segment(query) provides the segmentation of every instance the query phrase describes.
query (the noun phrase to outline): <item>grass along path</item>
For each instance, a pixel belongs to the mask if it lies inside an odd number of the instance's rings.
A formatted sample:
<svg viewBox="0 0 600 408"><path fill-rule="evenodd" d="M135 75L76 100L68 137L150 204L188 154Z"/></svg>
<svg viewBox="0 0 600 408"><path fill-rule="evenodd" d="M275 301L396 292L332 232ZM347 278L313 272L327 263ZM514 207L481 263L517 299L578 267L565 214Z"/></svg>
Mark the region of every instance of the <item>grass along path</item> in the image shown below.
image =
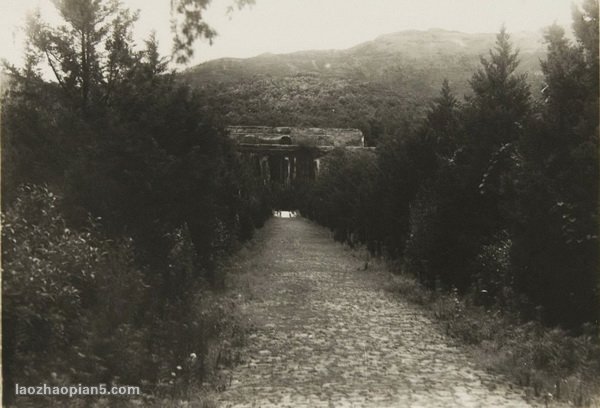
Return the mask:
<svg viewBox="0 0 600 408"><path fill-rule="evenodd" d="M223 373L229 386L215 397L222 407L522 407L536 405L525 401L523 391L503 380L476 368L465 352L446 337L418 306L399 299L385 290L385 275L364 269L364 260L331 239L327 230L301 218L272 218L260 232L258 241L236 265L232 275L236 285L244 285L243 314L251 320L252 329L242 352L242 363L229 372Z"/></svg>

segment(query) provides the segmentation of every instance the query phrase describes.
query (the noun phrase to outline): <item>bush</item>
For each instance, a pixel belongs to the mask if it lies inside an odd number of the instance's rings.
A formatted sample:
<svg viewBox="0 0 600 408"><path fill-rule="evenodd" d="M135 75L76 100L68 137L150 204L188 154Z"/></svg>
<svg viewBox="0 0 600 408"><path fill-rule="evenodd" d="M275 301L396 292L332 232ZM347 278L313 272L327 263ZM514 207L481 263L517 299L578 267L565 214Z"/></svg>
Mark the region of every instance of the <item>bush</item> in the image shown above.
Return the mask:
<svg viewBox="0 0 600 408"><path fill-rule="evenodd" d="M32 384L49 380L55 372L59 383L128 381L152 386L169 377L173 366L187 351L186 341L206 342L215 333L204 329L189 330L189 322L198 320L198 310L191 307L197 291L205 294L223 282L218 265L270 215L269 191L240 158L222 128L203 113L204 103L192 89L174 80L153 36L141 48L132 42L133 14L108 0L79 2L95 40L88 51L94 58L72 58L78 45L72 41L73 11L56 2L63 24L56 28L33 17L29 22L27 63L23 69L10 68L10 85L2 100L3 239L4 299L4 396L11 396L14 381ZM54 40L61 44L56 50L58 83L43 80L35 54L55 47ZM203 361L209 348L198 347L197 359ZM210 328L213 318L205 319Z"/></svg>
<svg viewBox="0 0 600 408"><path fill-rule="evenodd" d="M13 383L37 384L52 377L51 372L67 376L68 382L111 381L117 377L137 381L142 377L142 359L138 346L144 331L135 323L142 311L142 300L146 294L146 286L141 272L135 268L131 240L112 241L104 239L92 220L83 231L70 230L59 210L60 199L45 187L26 185L19 188L15 201L3 216L2 242L3 252L3 288L4 378Z"/></svg>
<svg viewBox="0 0 600 408"><path fill-rule="evenodd" d="M483 246L474 263L473 269L475 270L473 286L475 299L477 303L488 307L495 304L505 307L509 306L510 302L515 298L513 272L511 268L511 255L512 241L505 230L496 236L492 243Z"/></svg>
<svg viewBox="0 0 600 408"><path fill-rule="evenodd" d="M84 229L76 230L70 228L61 213L62 199L45 187L25 185L19 188L12 204L2 216L3 280L3 370L5 398L13 398L14 384L84 384L107 383L141 385L145 393L182 393L194 382L208 380L219 365L235 363L236 359L231 355L226 341L240 337L241 322L234 319L236 303L211 292L210 288L197 271L197 257L187 226L180 227L165 237L169 245L168 268L159 280L150 279L136 266L133 239L108 240L100 232L99 220L89 220Z"/></svg>
<svg viewBox="0 0 600 408"><path fill-rule="evenodd" d="M435 202L431 196L431 191L426 191L424 188L411 203L409 211L409 227L408 236L405 246L405 255L404 260L406 269L415 275L423 282L428 282L431 286L436 278L434 272L431 268L431 258L435 253L436 237L437 231L436 227L437 209Z"/></svg>

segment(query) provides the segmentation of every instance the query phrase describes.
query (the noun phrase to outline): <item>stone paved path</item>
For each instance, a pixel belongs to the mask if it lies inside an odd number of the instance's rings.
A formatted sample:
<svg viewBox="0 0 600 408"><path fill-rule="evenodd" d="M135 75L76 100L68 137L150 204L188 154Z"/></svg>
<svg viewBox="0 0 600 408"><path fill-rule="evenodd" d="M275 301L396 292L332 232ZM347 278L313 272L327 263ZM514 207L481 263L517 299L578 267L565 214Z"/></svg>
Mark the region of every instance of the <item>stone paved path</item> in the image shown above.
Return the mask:
<svg viewBox="0 0 600 408"><path fill-rule="evenodd" d="M242 266L252 282L253 293L246 303L245 311L255 325L244 351L245 361L233 370L230 378L231 386L217 396L221 407L529 407L520 390L511 388L507 383L475 368L464 352L452 345L418 307L407 303L383 290L382 280L363 268L364 262L330 238L327 231L301 218L275 219L269 221L262 231L264 242Z"/></svg>

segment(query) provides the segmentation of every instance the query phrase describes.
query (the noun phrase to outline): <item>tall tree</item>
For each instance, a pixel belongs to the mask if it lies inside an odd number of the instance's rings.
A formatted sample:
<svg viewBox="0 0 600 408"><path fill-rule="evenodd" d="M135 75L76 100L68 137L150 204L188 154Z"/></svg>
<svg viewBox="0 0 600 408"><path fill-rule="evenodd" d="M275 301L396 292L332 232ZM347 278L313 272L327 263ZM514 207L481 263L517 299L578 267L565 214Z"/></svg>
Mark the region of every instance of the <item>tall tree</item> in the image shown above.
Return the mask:
<svg viewBox="0 0 600 408"><path fill-rule="evenodd" d="M489 52L489 58L481 57L481 66L469 81L474 95L468 100L472 111L473 126L470 137L478 139L473 142L486 150L490 148L497 148L504 143L516 140L530 107L530 93L525 74L518 74L516 70L519 64L518 50L514 50L508 34L504 26L497 35L495 47Z"/></svg>
<svg viewBox="0 0 600 408"><path fill-rule="evenodd" d="M460 120L460 103L453 94L450 88L448 80L444 79L439 97L435 98L426 118L425 125L426 132L430 134L435 146L436 153L441 157L448 159L452 157L458 145L460 136L459 134L461 125Z"/></svg>
<svg viewBox="0 0 600 408"><path fill-rule="evenodd" d="M599 54L598 46L599 40L599 4L597 0L585 0L582 4L582 9L574 5L573 12L573 28L578 44L582 50L584 57L592 72L598 72ZM595 78L588 78L598 83L597 75Z"/></svg>
<svg viewBox="0 0 600 408"><path fill-rule="evenodd" d="M573 13L576 43L569 42L562 28L555 25L548 28L545 35L548 51L546 60L541 62L545 81L539 122L525 133L520 141L521 167L515 175L517 185L516 210L513 218L514 233L513 260L520 289L529 295L533 302L542 306L544 318L549 322L576 329L584 322L597 319L600 308L598 265L598 60L598 0L586 0L581 9L576 8Z"/></svg>
<svg viewBox="0 0 600 408"><path fill-rule="evenodd" d="M111 88L118 77L117 73L131 52L127 42L132 42L129 31L137 15L121 8L117 0L52 0L64 23L57 27L51 27L38 18L32 22L29 31L29 40L45 57L54 74L56 80L67 96L84 115L88 114L92 103L98 102L106 96L106 87Z"/></svg>
<svg viewBox="0 0 600 408"><path fill-rule="evenodd" d="M573 128L579 120L581 113L585 108L589 85L586 78L588 74L584 54L567 39L563 28L555 24L547 29L544 38L547 45L547 59L540 62L546 84L542 90L544 101L546 119L551 121L559 134ZM563 142L570 143L575 141L565 137Z"/></svg>
<svg viewBox="0 0 600 408"><path fill-rule="evenodd" d="M420 238L414 233L414 242L409 247L422 257L430 259L427 274L432 281L438 275L447 285L454 285L461 289L466 289L473 283L473 261L484 246L493 242L498 233L506 227L507 223L504 205L506 198L505 184L512 167L510 145L519 138L524 123L528 120L530 108L529 91L525 76L516 72L519 62L518 51L514 50L506 29L502 27L496 38L496 42L488 57L481 57L481 64L470 80L473 94L466 101L462 109L458 110L447 86L442 86L442 93L428 119L429 131L441 135L449 146L438 145L438 156L446 157L431 186L423 186L417 200L413 204L415 211L412 224L421 226L415 229L424 232ZM428 248L424 252L420 247Z"/></svg>

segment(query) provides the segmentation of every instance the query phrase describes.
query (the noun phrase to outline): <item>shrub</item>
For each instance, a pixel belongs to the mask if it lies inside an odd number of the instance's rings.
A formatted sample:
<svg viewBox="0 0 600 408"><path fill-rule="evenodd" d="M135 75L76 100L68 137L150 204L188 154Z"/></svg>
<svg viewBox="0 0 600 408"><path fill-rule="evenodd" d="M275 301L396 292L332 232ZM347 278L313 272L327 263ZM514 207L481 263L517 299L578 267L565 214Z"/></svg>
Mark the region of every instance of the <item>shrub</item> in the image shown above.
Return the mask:
<svg viewBox="0 0 600 408"><path fill-rule="evenodd" d="M14 202L2 216L3 280L3 369L5 398L11 398L15 383L28 384L86 384L107 383L141 385L145 393L180 395L189 390L191 384L210 379L219 366L235 363L237 359L227 341L240 341L243 332L241 320L235 318L235 302L213 292L198 270L196 253L186 224L166 236L169 245L168 268L158 281L150 279L135 265L134 244L132 239L110 240L103 237L97 220L89 220L84 229L72 230L61 214L62 200L45 187L25 185L18 188Z"/></svg>
<svg viewBox="0 0 600 408"><path fill-rule="evenodd" d="M435 235L437 232L435 224L437 215L437 208L430 191L423 189L411 203L409 213L409 229L408 236L405 247L405 264L407 269L421 280L432 284L435 278L434 273L431 269L430 264L430 259L434 252L434 247L436 243Z"/></svg>
<svg viewBox="0 0 600 408"><path fill-rule="evenodd" d="M492 243L483 246L474 263L473 269L475 270L473 285L475 300L478 303L488 307L494 302L505 308L515 296L514 289L514 284L511 267L511 252L512 242L506 230L496 235Z"/></svg>
<svg viewBox="0 0 600 408"><path fill-rule="evenodd" d="M59 211L60 199L45 187L26 185L19 188L15 201L3 216L2 242L3 252L3 291L4 375L7 381L34 384L51 377L51 371L69 376L70 382L85 381L110 381L117 377L138 381L144 371L140 367L143 360L138 351L142 331L135 323L141 311L141 302L146 292L146 285L141 272L134 267L131 240L116 241L105 240L92 220L83 231L75 231L70 229Z"/></svg>

